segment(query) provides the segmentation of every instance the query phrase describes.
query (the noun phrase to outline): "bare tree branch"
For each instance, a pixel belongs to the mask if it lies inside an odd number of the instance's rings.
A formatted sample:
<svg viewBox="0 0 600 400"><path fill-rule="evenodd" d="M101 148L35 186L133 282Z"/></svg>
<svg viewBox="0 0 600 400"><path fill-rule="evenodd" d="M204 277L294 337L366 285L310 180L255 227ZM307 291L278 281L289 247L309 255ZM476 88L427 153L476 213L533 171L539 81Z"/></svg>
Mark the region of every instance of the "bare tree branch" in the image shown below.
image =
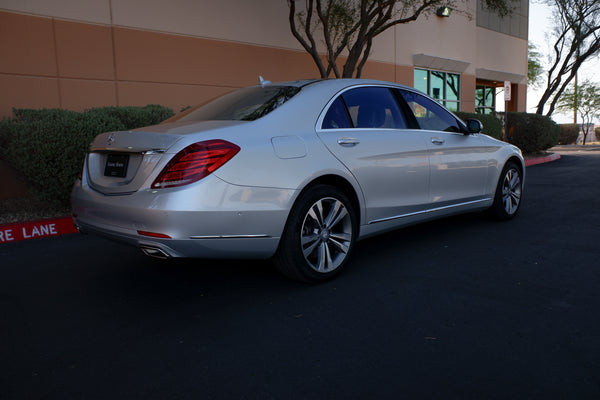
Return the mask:
<svg viewBox="0 0 600 400"><path fill-rule="evenodd" d="M305 0L303 11L298 11L296 0L288 0L290 28L294 36L314 60L322 77L327 78L332 72L335 77L360 77L364 66L370 54L374 38L393 26L413 22L421 16L432 14L439 5L454 6L466 0ZM504 15L510 11L510 0L478 0ZM321 37L319 42L324 48L324 57L319 55L315 35ZM338 61L341 56L345 57L343 68L340 73ZM297 22L303 26L303 34L298 29ZM326 59L326 66L322 61Z"/></svg>
<svg viewBox="0 0 600 400"><path fill-rule="evenodd" d="M414 21L421 15L433 12L436 5L447 4L463 0L306 0L303 8L299 12L296 0L288 0L289 8L289 23L292 34L310 55L317 66L321 77L327 78L332 72L335 77L359 77L370 54L374 38L392 26ZM324 48L324 57L319 54L316 35L320 36L320 41ZM339 70L338 59L346 52L342 71ZM485 1L506 2L511 0L481 0Z"/></svg>
<svg viewBox="0 0 600 400"><path fill-rule="evenodd" d="M310 54L318 68L322 77L326 77L326 71L318 52L316 44L310 29L312 17L312 1L310 2L307 13L304 25L307 38L310 42L310 44L306 41L302 35L298 32L296 24L296 4L295 0L289 0L288 2L290 11L289 12L289 20L290 28L294 37L298 40L304 49Z"/></svg>
<svg viewBox="0 0 600 400"><path fill-rule="evenodd" d="M546 0L556 10L557 20L554 37L552 65L548 71L546 88L538 103L536 112L543 115L548 101L549 103L546 115L551 116L555 110L557 102L577 73L582 64L588 60L600 54L600 3L596 0Z"/></svg>

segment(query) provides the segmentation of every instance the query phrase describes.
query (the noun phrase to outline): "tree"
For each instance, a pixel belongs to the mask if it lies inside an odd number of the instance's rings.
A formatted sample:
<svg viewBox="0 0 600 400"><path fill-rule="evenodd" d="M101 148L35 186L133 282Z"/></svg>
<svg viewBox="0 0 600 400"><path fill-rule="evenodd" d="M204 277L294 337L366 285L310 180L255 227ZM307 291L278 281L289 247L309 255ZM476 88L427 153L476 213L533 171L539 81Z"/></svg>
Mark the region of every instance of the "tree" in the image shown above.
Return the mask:
<svg viewBox="0 0 600 400"><path fill-rule="evenodd" d="M557 102L556 111L572 111L574 106L581 116L582 120L583 144L586 144L587 135L589 134L593 121L600 116L600 86L587 80L576 86L571 86L565 90Z"/></svg>
<svg viewBox="0 0 600 400"><path fill-rule="evenodd" d="M364 66L369 56L374 38L391 27L400 24L408 23L416 20L421 16L431 15L440 6L456 7L458 3L465 0L306 0L304 6L298 8L296 0L288 0L289 8L289 22L291 31L294 36L311 56L317 67L322 78L328 78L332 72L336 78L360 77ZM511 12L510 0L481 0L486 7L504 16ZM345 51L346 60L341 71L337 59ZM319 51L318 41L325 46L324 57ZM317 36L322 36L319 41Z"/></svg>
<svg viewBox="0 0 600 400"><path fill-rule="evenodd" d="M536 46L532 43L528 43L528 67L527 82L529 86L537 87L541 86L543 80L542 76L543 72L543 68L541 62L541 56Z"/></svg>
<svg viewBox="0 0 600 400"><path fill-rule="evenodd" d="M584 62L600 54L600 2L596 0L545 0L555 11L555 28L552 34L554 42L551 57L550 68L548 69L546 87L537 106L537 114L543 114L547 103L549 102L547 116L552 115L561 96L575 77L579 69Z"/></svg>

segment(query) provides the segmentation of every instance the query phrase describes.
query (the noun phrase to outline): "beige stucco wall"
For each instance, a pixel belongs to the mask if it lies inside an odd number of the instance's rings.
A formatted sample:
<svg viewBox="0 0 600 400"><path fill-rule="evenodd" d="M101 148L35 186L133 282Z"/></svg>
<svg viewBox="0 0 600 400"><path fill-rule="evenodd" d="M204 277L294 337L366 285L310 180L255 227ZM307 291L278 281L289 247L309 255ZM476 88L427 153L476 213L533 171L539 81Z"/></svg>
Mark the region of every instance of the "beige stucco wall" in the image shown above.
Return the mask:
<svg viewBox="0 0 600 400"><path fill-rule="evenodd" d="M426 54L443 58L465 61L472 64L475 58L476 46L475 27L474 22L469 20L466 16L453 13L449 18L440 18L436 16L431 16L413 23L396 27L396 38L398 46L395 63L412 66L414 54ZM466 71L474 73L472 66Z"/></svg>
<svg viewBox="0 0 600 400"><path fill-rule="evenodd" d="M476 56L475 63L478 68L500 71L523 76L522 81L512 83L526 83L527 69L527 41L521 39L482 28L476 28L476 35L477 39L476 46Z"/></svg>
<svg viewBox="0 0 600 400"><path fill-rule="evenodd" d="M239 0L204 1L199 0L28 0L1 0L0 10L11 11L78 21L133 28L228 41L300 50L300 44L290 35L287 17L288 8L286 0L261 0L257 1Z"/></svg>
<svg viewBox="0 0 600 400"><path fill-rule="evenodd" d="M180 0L120 0L112 2L113 24L120 26L161 31L234 42L254 44L264 46L291 49L301 49L300 45L289 32L287 17L288 8L286 0L262 0L258 1L236 0L208 1Z"/></svg>
<svg viewBox="0 0 600 400"><path fill-rule="evenodd" d="M54 17L92 23L110 24L111 20L110 15L110 0L2 0L0 3L0 10L15 12L40 16Z"/></svg>
<svg viewBox="0 0 600 400"><path fill-rule="evenodd" d="M200 102L234 88L256 83L259 74L273 81L318 77L318 72L312 61L289 31L287 2L283 0L223 0L218 2L189 0L0 0L0 110L0 116L10 115L11 107L61 107L79 110L102 105L143 105L149 103L160 103L176 109ZM462 110L474 110L474 85L480 71L506 73L512 76L526 76L527 41L477 27L473 19L459 13L453 13L450 18L429 17L388 30L377 38L362 76L413 85L414 56L418 54L456 61L463 66ZM469 0L469 10L473 12L475 0Z"/></svg>
<svg viewBox="0 0 600 400"><path fill-rule="evenodd" d="M0 12L0 82L0 116L10 116L12 108L44 108L58 107L78 110L105 105L143 105L151 103L163 104L176 110L202 102L232 89L257 83L259 74L275 81L315 77L316 71L309 56L304 52L169 34L158 32L93 24L4 12Z"/></svg>

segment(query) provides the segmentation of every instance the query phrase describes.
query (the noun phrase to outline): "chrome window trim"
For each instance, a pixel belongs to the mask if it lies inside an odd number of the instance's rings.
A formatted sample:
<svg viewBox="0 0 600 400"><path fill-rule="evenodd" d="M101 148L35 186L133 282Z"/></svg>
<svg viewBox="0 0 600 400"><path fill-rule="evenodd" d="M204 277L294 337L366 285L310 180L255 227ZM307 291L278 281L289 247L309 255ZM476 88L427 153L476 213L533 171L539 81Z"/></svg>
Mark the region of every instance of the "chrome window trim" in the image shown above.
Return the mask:
<svg viewBox="0 0 600 400"><path fill-rule="evenodd" d="M402 86L389 86L391 85L372 83L374 84L361 84L355 85L345 88L337 93L328 101L318 117L315 127L315 130L317 133L344 130L352 130L356 129L365 130L399 130L394 128L347 128L329 129L325 129L321 128L325 117L331 106L336 99L344 93L350 90L363 87L381 87L389 89L402 89Z"/></svg>
<svg viewBox="0 0 600 400"><path fill-rule="evenodd" d="M423 129L405 128L347 128L325 129L322 128L323 121L333 102L344 93L350 90L363 87L381 87L393 90L402 90L418 94L435 102L454 118L457 120L457 124L464 127L466 129L463 122L451 111L438 101L427 94L420 91L420 90L410 87L402 85L391 85L372 83L374 84L360 84L348 87L338 92L329 100L321 111L315 125L315 129L316 133L354 130L354 129L367 130L375 130L379 131L384 130L408 130L423 131Z"/></svg>

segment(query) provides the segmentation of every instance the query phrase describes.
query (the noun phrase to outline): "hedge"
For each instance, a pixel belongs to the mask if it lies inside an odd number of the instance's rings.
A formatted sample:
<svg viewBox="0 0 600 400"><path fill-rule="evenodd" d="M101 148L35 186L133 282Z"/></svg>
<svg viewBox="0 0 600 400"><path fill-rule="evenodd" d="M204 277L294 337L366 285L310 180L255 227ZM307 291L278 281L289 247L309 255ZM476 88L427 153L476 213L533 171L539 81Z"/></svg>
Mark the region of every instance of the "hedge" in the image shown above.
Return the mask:
<svg viewBox="0 0 600 400"><path fill-rule="evenodd" d="M464 121L468 119L476 119L483 123L483 129L482 133L500 140L502 140L503 135L502 122L499 118L492 114L483 114L460 112L456 112L455 114Z"/></svg>
<svg viewBox="0 0 600 400"><path fill-rule="evenodd" d="M41 199L60 205L68 205L73 184L81 169L83 160L91 142L98 134L109 131L128 130L159 123L174 114L171 109L157 105L149 105L144 107L111 107L95 108L80 112L58 109L13 109L14 118L0 120L0 156L18 170L22 172L32 185L36 195Z"/></svg>
<svg viewBox="0 0 600 400"><path fill-rule="evenodd" d="M546 116L535 114L508 112L509 130L508 141L521 149L523 153L528 154L543 151L558 144L561 133L561 129L556 123ZM469 119L477 119L483 123L483 133L500 140L503 140L503 131L502 122L498 117L493 114L481 114L461 112L454 113L460 118L464 120Z"/></svg>
<svg viewBox="0 0 600 400"><path fill-rule="evenodd" d="M508 138L510 143L515 145L521 149L524 153L529 154L542 151L552 147L558 144L560 133L560 128L552 119L544 115L515 112L508 112Z"/></svg>
<svg viewBox="0 0 600 400"><path fill-rule="evenodd" d="M559 127L560 129L559 144L564 145L575 144L579 135L580 128L578 124L560 124Z"/></svg>

